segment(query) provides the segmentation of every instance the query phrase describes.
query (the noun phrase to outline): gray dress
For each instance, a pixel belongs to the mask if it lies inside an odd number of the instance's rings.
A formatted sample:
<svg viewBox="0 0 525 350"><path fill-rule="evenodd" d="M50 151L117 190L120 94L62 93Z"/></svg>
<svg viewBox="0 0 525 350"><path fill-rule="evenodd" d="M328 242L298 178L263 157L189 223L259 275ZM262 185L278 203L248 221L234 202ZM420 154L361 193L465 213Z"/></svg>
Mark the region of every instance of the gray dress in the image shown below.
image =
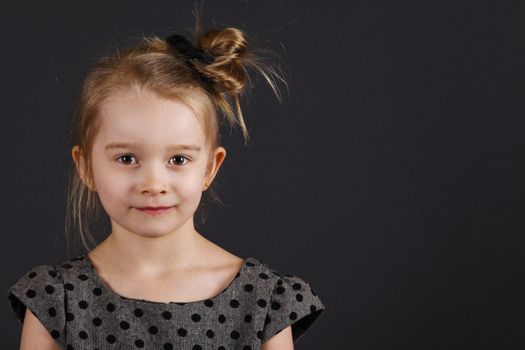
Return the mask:
<svg viewBox="0 0 525 350"><path fill-rule="evenodd" d="M260 349L262 343L291 324L294 342L298 340L320 315L325 308L319 297L306 281L297 276L281 274L253 257L246 258L243 265L229 285L219 294L206 300L187 302L173 302L165 303L124 297L113 291L99 275L88 255L83 254L57 265L38 265L30 270L8 289L9 308L22 325L27 307L32 311L55 340L64 349L88 350L101 349L153 349L214 350L237 349L241 350Z"/></svg>

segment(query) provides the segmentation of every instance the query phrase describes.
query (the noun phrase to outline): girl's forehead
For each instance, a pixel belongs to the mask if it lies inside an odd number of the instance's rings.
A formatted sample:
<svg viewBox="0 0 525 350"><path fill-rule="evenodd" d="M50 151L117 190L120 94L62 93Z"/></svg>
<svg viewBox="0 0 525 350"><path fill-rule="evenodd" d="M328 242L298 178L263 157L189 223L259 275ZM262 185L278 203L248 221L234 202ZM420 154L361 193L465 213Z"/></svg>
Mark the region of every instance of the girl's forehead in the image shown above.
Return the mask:
<svg viewBox="0 0 525 350"><path fill-rule="evenodd" d="M143 140L165 140L172 143L174 139L181 142L204 143L204 134L197 117L189 106L175 99L167 99L151 94L126 93L112 96L104 102L99 110L100 126L99 133L102 140L118 138L136 142Z"/></svg>

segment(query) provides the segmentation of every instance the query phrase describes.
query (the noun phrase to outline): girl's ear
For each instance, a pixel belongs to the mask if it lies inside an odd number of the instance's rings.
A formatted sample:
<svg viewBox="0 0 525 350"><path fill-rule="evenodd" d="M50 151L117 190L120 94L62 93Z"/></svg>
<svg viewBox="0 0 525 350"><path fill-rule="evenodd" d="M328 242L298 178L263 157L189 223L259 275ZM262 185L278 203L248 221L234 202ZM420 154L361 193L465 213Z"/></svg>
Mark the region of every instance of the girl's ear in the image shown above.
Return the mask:
<svg viewBox="0 0 525 350"><path fill-rule="evenodd" d="M226 156L226 152L227 153L225 148L221 146L218 146L214 151L211 156L212 157L210 160L211 165L210 170L206 177L205 176L204 190L206 190L209 186L218 172L219 169Z"/></svg>
<svg viewBox="0 0 525 350"><path fill-rule="evenodd" d="M72 157L74 161L76 166L77 172L83 183L91 190L93 190L92 187L87 179L85 168L86 168L86 164L83 152L82 151L78 145L75 145L72 149Z"/></svg>

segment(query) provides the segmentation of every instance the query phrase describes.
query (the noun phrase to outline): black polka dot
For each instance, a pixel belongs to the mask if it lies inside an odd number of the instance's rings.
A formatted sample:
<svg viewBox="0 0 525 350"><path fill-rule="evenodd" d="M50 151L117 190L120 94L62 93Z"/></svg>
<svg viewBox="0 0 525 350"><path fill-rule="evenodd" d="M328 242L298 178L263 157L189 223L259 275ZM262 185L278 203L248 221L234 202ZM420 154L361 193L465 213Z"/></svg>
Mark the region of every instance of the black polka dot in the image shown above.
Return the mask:
<svg viewBox="0 0 525 350"><path fill-rule="evenodd" d="M51 271L48 271L48 273L51 277L56 278L58 275L57 271L53 270L49 270Z"/></svg>
<svg viewBox="0 0 525 350"><path fill-rule="evenodd" d="M135 340L135 346L139 348L143 348L144 346L144 341L140 339L136 339L138 340Z"/></svg>
<svg viewBox="0 0 525 350"><path fill-rule="evenodd" d="M215 334L214 334L213 330L209 329L208 331L207 329L206 336L209 338L213 338Z"/></svg>
<svg viewBox="0 0 525 350"><path fill-rule="evenodd" d="M73 321L75 318L74 314L70 312L66 312L66 320L69 322Z"/></svg>
<svg viewBox="0 0 525 350"><path fill-rule="evenodd" d="M279 310L280 308L280 303L274 301L273 303L272 301L271 308L274 310Z"/></svg>
<svg viewBox="0 0 525 350"><path fill-rule="evenodd" d="M26 292L26 296L29 298L34 298L36 296L36 292L32 289L28 289Z"/></svg>
<svg viewBox="0 0 525 350"><path fill-rule="evenodd" d="M187 334L187 330L183 328L179 328L177 331L177 334L182 337L185 337Z"/></svg>
<svg viewBox="0 0 525 350"><path fill-rule="evenodd" d="M62 263L62 267L69 269L70 269L74 266L68 263L64 263L63 265Z"/></svg>
<svg viewBox="0 0 525 350"><path fill-rule="evenodd" d="M245 322L246 322L248 323L252 321L252 316L249 314L244 316L246 317L244 318Z"/></svg>
<svg viewBox="0 0 525 350"><path fill-rule="evenodd" d="M99 288L97 287L93 289L93 294L96 296L100 296L102 294L102 290Z"/></svg>
<svg viewBox="0 0 525 350"><path fill-rule="evenodd" d="M226 319L225 315L221 314L220 314L218 318L218 320L220 323L224 323L226 320Z"/></svg>
<svg viewBox="0 0 525 350"><path fill-rule="evenodd" d="M249 261L247 261L246 264L247 266L251 267L255 266L255 264Z"/></svg>
<svg viewBox="0 0 525 350"><path fill-rule="evenodd" d="M200 314L195 313L191 315L191 319L195 322L199 322L201 319L201 318Z"/></svg>
<svg viewBox="0 0 525 350"><path fill-rule="evenodd" d="M93 324L98 327L99 326L102 324L102 320L98 317L95 317L92 321Z"/></svg>
<svg viewBox="0 0 525 350"><path fill-rule="evenodd" d="M259 307L263 307L262 308L266 307L267 303L266 300L262 299L258 299L257 303Z"/></svg>
<svg viewBox="0 0 525 350"><path fill-rule="evenodd" d="M173 345L170 343L164 343L163 345L163 349L166 350L173 350Z"/></svg>
<svg viewBox="0 0 525 350"><path fill-rule="evenodd" d="M260 274L259 272L259 277L262 279L268 279L269 277L268 275L262 272Z"/></svg>
<svg viewBox="0 0 525 350"><path fill-rule="evenodd" d="M263 336L263 332L264 331L260 330L258 331L257 332L257 337L262 340Z"/></svg>
<svg viewBox="0 0 525 350"><path fill-rule="evenodd" d="M55 308L53 307L52 307L48 309L48 313L51 317L55 317L57 313Z"/></svg>
<svg viewBox="0 0 525 350"><path fill-rule="evenodd" d="M45 290L47 294L52 294L54 291L54 287L50 285L46 285Z"/></svg>
<svg viewBox="0 0 525 350"><path fill-rule="evenodd" d="M300 290L302 287L300 283L294 283L292 287L294 290Z"/></svg>
<svg viewBox="0 0 525 350"><path fill-rule="evenodd" d="M121 321L120 324L120 328L124 330L126 330L130 328L130 324L126 321Z"/></svg>
<svg viewBox="0 0 525 350"><path fill-rule="evenodd" d="M171 319L172 317L172 316L171 312L167 311L165 311L162 313L162 317L167 320Z"/></svg>
<svg viewBox="0 0 525 350"><path fill-rule="evenodd" d="M64 286L65 289L69 291L73 291L75 287L70 283L66 283Z"/></svg>
<svg viewBox="0 0 525 350"><path fill-rule="evenodd" d="M84 274L80 274L79 276L78 274L78 278L83 281L87 280L89 278L88 276Z"/></svg>
<svg viewBox="0 0 525 350"><path fill-rule="evenodd" d="M292 311L289 315L289 317L291 320L295 320L297 318L297 314L296 313Z"/></svg>
<svg viewBox="0 0 525 350"><path fill-rule="evenodd" d="M87 339L88 337L88 336L87 332L83 331L80 331L79 333L79 337L82 339Z"/></svg>
<svg viewBox="0 0 525 350"><path fill-rule="evenodd" d="M227 349L223 346L220 346L216 349L219 350L225 350Z"/></svg>
<svg viewBox="0 0 525 350"><path fill-rule="evenodd" d="M243 348L243 350L252 350L252 347L248 345L245 345Z"/></svg>
<svg viewBox="0 0 525 350"><path fill-rule="evenodd" d="M300 302L303 300L303 295L299 293L297 295L296 293L296 297L295 295L297 301Z"/></svg>
<svg viewBox="0 0 525 350"><path fill-rule="evenodd" d="M251 284L247 284L244 286L244 290L247 292L251 292L253 290L254 286Z"/></svg>
<svg viewBox="0 0 525 350"><path fill-rule="evenodd" d="M142 317L143 315L143 310L139 308L136 308L134 311L134 315L137 317Z"/></svg>
<svg viewBox="0 0 525 350"><path fill-rule="evenodd" d="M57 330L52 330L50 333L50 335L53 337L51 338L58 339L60 336L60 332Z"/></svg>
<svg viewBox="0 0 525 350"><path fill-rule="evenodd" d="M230 337L233 339L238 339L240 337L240 333L237 331L235 330L230 333Z"/></svg>
<svg viewBox="0 0 525 350"><path fill-rule="evenodd" d="M276 291L277 294L282 294L284 293L286 289L284 287L280 286L278 286L275 291Z"/></svg>
<svg viewBox="0 0 525 350"><path fill-rule="evenodd" d="M207 307L212 307L214 304L212 300L208 299L209 300L205 300L204 303Z"/></svg>
<svg viewBox="0 0 525 350"><path fill-rule="evenodd" d="M82 309L86 309L88 307L88 303L86 301L82 300L79 303L79 307Z"/></svg>
<svg viewBox="0 0 525 350"><path fill-rule="evenodd" d="M28 277L32 279L33 278L37 276L37 273L33 271L34 272L30 272L28 275Z"/></svg>
<svg viewBox="0 0 525 350"><path fill-rule="evenodd" d="M231 307L235 308L239 307L240 304L238 300L234 299L230 300L230 303L229 303Z"/></svg>
<svg viewBox="0 0 525 350"><path fill-rule="evenodd" d="M192 350L202 350L202 346L197 344L195 344L192 348Z"/></svg>
<svg viewBox="0 0 525 350"><path fill-rule="evenodd" d="M110 303L108 303L106 307L107 311L112 312L116 309L115 308L114 304Z"/></svg>
<svg viewBox="0 0 525 350"><path fill-rule="evenodd" d="M112 344L116 342L116 338L115 335L114 335L111 334L107 336L106 339L108 343Z"/></svg>
<svg viewBox="0 0 525 350"><path fill-rule="evenodd" d="M148 330L150 334L157 334L158 332L158 328L155 326L150 326Z"/></svg>

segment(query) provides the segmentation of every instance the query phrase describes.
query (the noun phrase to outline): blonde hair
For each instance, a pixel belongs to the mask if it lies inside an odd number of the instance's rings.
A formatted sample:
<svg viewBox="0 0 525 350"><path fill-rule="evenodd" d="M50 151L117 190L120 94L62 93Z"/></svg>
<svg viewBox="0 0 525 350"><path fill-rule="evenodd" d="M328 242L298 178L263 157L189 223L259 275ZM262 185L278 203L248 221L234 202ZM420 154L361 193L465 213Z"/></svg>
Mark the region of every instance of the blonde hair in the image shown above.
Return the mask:
<svg viewBox="0 0 525 350"><path fill-rule="evenodd" d="M91 152L94 138L100 128L99 108L107 98L114 94L133 88L155 93L162 97L179 100L188 105L196 115L205 134L208 148L211 152L220 145L220 126L219 111L223 114L231 127L236 125L240 126L246 145L250 137L240 107L239 99L251 84L248 68L255 69L263 76L280 102L281 95L277 85L278 80L286 84L279 66L267 61L260 53L273 53L267 49L249 47L246 33L238 28L229 27L202 32L200 22L200 12L198 8L195 14L194 42L196 47L215 58L209 65L192 59L190 64L183 55L159 36L142 37L139 41L122 49L113 50L108 54L101 57L88 69L75 104L71 130L71 147L78 146L84 158L86 181L93 185ZM88 251L96 246L96 242L91 232L90 225L98 222L103 217L107 218L96 192L90 191L77 172L76 166L72 161L68 175L69 180L66 203L66 243L75 242L80 238L83 245ZM221 203L214 189L214 180L208 189L213 202ZM206 191L199 207L204 206Z"/></svg>

